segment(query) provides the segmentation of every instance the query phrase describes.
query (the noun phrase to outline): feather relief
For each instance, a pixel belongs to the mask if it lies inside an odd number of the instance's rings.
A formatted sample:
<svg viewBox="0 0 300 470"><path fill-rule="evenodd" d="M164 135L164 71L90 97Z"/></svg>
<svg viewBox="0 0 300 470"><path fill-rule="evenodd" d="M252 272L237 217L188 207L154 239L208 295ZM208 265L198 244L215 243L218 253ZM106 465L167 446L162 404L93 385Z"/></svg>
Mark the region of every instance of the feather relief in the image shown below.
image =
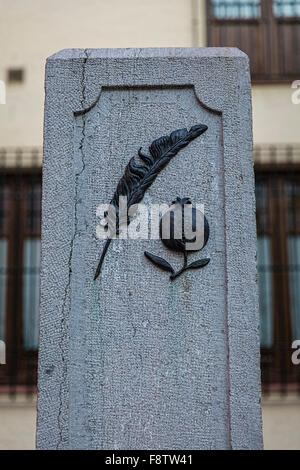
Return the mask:
<svg viewBox="0 0 300 470"><path fill-rule="evenodd" d="M138 154L142 162L137 164L135 157L131 158L121 179L120 179L113 197L110 204L113 208L113 216L108 212L105 213L107 224L110 234L119 232L119 201L122 196L127 198L127 212L132 205L140 203L146 191L154 181L159 173L171 160L176 154L193 140L208 130L206 125L199 124L192 127L189 131L186 129L180 129L173 132L168 136L161 137L153 141L149 148L149 154L145 154L140 147ZM108 238L105 244L94 278L94 281L99 275L104 258L112 238Z"/></svg>

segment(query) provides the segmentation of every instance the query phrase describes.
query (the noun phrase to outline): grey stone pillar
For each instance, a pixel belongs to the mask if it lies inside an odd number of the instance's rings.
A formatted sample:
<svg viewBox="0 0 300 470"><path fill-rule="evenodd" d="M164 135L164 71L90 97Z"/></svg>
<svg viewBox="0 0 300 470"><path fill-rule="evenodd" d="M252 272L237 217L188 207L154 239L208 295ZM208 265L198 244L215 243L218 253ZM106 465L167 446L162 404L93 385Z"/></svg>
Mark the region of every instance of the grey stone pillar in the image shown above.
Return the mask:
<svg viewBox="0 0 300 470"><path fill-rule="evenodd" d="M41 449L255 449L262 447L257 293L256 288L256 246L251 114L251 96L248 57L238 49L224 48L194 49L127 49L65 50L49 57L46 68L45 144L43 176L43 209L38 417L37 446ZM202 252L189 255L191 261L210 257L210 263L202 269L187 271L173 281L144 257L145 249L162 257L178 269L182 263L180 254L167 250L159 240L113 240L105 258L99 278L92 280L104 242L96 237L97 205L109 202L129 160L140 148L147 149L152 141L177 129L189 128L200 123L208 125L207 131L179 152L161 172L145 194L143 203L170 203L178 196L191 198L192 202L203 203L210 228L210 237Z"/></svg>

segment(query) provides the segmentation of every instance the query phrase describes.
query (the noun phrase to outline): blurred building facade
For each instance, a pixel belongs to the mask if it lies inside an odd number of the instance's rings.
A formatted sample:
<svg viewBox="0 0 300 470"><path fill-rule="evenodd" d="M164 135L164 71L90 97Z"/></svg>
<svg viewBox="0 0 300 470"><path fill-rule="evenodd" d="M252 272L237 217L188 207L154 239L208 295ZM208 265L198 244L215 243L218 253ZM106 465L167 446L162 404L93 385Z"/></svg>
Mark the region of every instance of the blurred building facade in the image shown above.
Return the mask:
<svg viewBox="0 0 300 470"><path fill-rule="evenodd" d="M300 447L300 367L291 362L292 342L300 338L300 0L54 0L50 2L34 0L8 2L0 0L0 80L6 84L6 104L0 104L0 339L6 342L7 364L0 366L0 391L13 395L22 392L29 394L35 391L38 336L38 308L41 178L44 86L44 69L46 57L63 48L135 47L178 47L237 46L250 56L252 82L254 151L256 180L258 244L258 280L260 297L262 372L264 396L265 440L267 448Z"/></svg>

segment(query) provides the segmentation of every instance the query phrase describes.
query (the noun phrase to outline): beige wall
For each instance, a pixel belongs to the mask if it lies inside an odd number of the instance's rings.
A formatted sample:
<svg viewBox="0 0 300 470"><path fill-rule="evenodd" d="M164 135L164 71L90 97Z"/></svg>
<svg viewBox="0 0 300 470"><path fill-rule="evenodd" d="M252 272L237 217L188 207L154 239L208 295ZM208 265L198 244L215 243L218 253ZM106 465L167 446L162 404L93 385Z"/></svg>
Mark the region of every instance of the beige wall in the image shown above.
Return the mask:
<svg viewBox="0 0 300 470"><path fill-rule="evenodd" d="M267 450L300 450L300 401L299 396L289 395L283 398L279 396L272 396L263 400L263 428L264 448ZM35 449L36 406L34 397L32 401L21 395L12 401L8 396L0 396L0 450L31 449Z"/></svg>
<svg viewBox="0 0 300 470"><path fill-rule="evenodd" d="M61 49L68 48L135 47L191 46L193 41L192 24L192 0L25 0L0 0L0 80L6 80L6 70L10 67L24 67L26 72L25 83L21 85L7 86L6 105L0 105L0 146L28 146L41 145L42 139L44 65L46 57Z"/></svg>
<svg viewBox="0 0 300 470"><path fill-rule="evenodd" d="M291 88L291 84L264 85L254 85L252 88L253 112L253 134L255 143L300 143L300 104L293 104L292 99L292 95L295 90Z"/></svg>
<svg viewBox="0 0 300 470"><path fill-rule="evenodd" d="M20 85L6 85L6 105L0 105L0 146L42 146L43 105L44 95L43 87L45 58L63 48L129 47L206 46L206 23L205 0L23 0L0 0L0 80L6 80L6 70L11 67L25 67L25 82ZM300 141L300 105L292 104L290 84L284 85L262 85L253 87L254 139L256 143L294 143Z"/></svg>
<svg viewBox="0 0 300 470"><path fill-rule="evenodd" d="M6 395L0 394L0 450L31 450L35 448L36 413L36 397L27 397L23 395L18 395L13 399Z"/></svg>
<svg viewBox="0 0 300 470"><path fill-rule="evenodd" d="M263 428L264 448L267 450L300 450L300 399L299 395L289 394L286 396L280 396L272 394L269 398L265 397L262 402L263 420Z"/></svg>

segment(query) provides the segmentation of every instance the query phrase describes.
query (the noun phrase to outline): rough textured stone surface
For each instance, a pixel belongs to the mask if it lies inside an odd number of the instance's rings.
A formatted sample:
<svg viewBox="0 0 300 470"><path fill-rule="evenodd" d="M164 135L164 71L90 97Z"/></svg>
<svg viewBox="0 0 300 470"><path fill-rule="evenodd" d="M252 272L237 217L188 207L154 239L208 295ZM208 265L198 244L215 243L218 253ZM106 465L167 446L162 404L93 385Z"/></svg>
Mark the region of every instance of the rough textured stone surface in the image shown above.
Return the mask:
<svg viewBox="0 0 300 470"><path fill-rule="evenodd" d="M48 58L46 70L45 144L44 164L38 422L37 443L39 449L253 449L262 447L261 427L258 316L256 286L256 247L249 68L247 57L237 49L189 49L65 50ZM171 283L168 274L155 268L143 255L145 249L165 257L177 267L181 265L181 256L165 250L160 240L114 240L109 248L99 279L94 283L93 276L104 242L96 238L97 204L109 202L127 163L142 145L145 149L155 139L182 127L190 127L198 123L208 124L208 131L179 153L160 174L147 192L143 203L169 203L178 195L191 197L193 202L204 203L206 216L210 225L210 238L200 256L211 258L210 264L201 270L187 272ZM199 259L199 253L194 253L190 260Z"/></svg>

